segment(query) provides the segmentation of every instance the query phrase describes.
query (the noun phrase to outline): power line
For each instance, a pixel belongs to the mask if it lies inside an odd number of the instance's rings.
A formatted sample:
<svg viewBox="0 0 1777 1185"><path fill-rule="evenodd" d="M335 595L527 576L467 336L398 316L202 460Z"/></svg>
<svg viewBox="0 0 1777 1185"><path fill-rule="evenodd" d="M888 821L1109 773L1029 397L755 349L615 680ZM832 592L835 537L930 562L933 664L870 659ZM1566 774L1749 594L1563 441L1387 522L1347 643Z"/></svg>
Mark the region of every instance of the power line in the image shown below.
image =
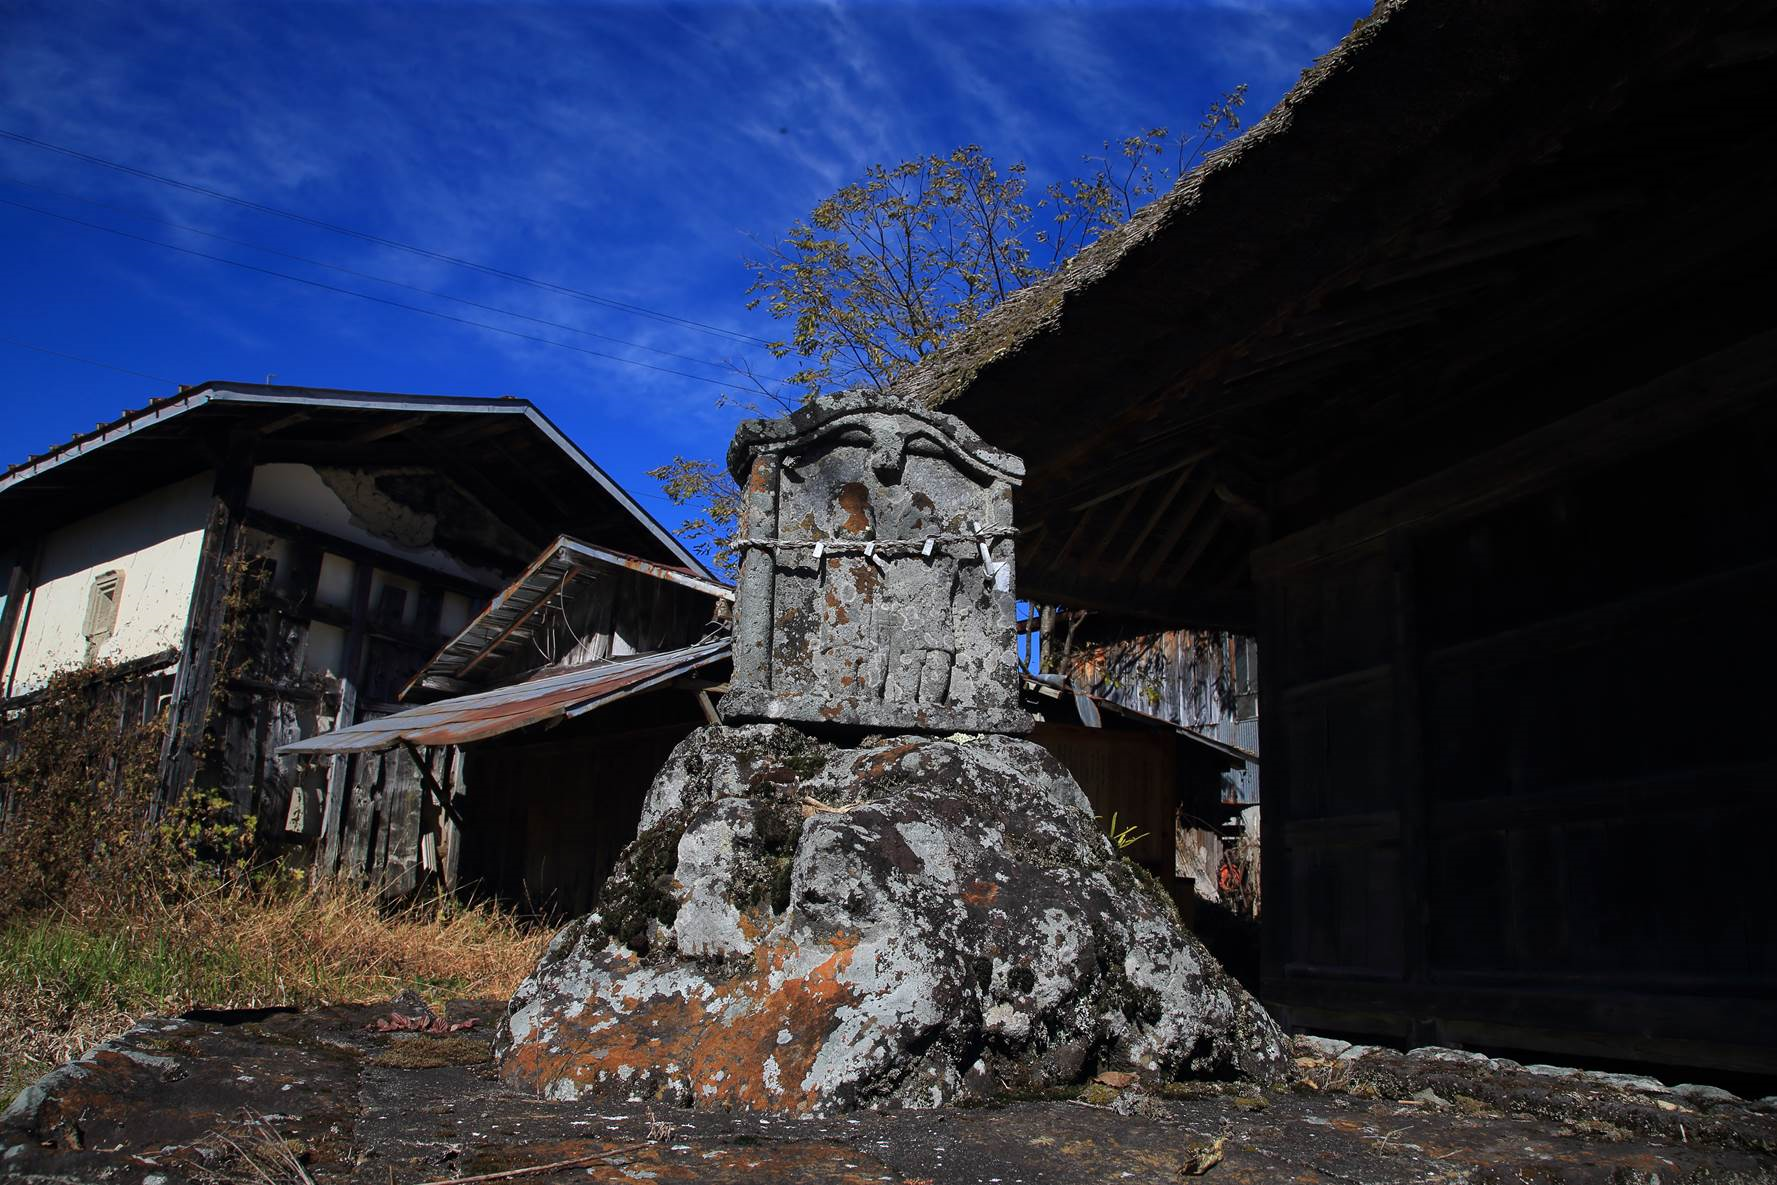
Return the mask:
<svg viewBox="0 0 1777 1185"><path fill-rule="evenodd" d="M0 336L0 343L64 359L137 377L163 382L175 387L179 385L177 381L166 377L133 370L94 359L41 346L8 337Z"/></svg>
<svg viewBox="0 0 1777 1185"><path fill-rule="evenodd" d="M127 216L354 277L399 288L484 311L499 314L684 361L720 369L727 368L729 364L658 348L509 309L479 302L366 272L288 252L252 241L235 238L128 208L6 176L0 174L0 182L113 211Z"/></svg>
<svg viewBox="0 0 1777 1185"><path fill-rule="evenodd" d="M623 357L528 333L329 284L320 281L177 245L0 197L0 203L64 222L257 273L448 321L679 377L726 389L730 385L708 377Z"/></svg>
<svg viewBox="0 0 1777 1185"><path fill-rule="evenodd" d="M139 168L0 127L0 138L73 157L82 161L266 214L515 282L530 285L636 315L674 323L703 332L761 346L770 345L765 339L603 296L336 224Z"/></svg>

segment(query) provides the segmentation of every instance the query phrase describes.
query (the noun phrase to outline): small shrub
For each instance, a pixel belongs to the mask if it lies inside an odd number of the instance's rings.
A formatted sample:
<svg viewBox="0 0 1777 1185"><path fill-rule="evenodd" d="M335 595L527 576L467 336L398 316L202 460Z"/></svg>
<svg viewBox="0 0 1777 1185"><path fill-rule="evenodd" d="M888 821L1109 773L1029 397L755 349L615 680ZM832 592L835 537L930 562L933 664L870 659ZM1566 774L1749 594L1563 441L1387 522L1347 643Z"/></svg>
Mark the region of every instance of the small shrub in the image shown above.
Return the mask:
<svg viewBox="0 0 1777 1185"><path fill-rule="evenodd" d="M145 721L130 709L130 688L118 680L112 666L98 664L55 674L30 705L5 720L0 779L5 805L0 824L0 919L22 910L43 908L92 890L104 881L132 882L151 858L143 849L141 830L155 788L163 730L157 715Z"/></svg>

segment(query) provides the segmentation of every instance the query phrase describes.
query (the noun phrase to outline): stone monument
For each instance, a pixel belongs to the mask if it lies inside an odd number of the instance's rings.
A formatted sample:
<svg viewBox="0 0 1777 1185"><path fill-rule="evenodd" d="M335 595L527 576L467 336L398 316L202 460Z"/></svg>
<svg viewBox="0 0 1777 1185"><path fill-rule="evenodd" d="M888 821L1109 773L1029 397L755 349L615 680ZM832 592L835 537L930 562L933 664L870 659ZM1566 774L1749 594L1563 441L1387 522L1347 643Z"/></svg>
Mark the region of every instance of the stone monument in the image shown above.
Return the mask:
<svg viewBox="0 0 1777 1185"><path fill-rule="evenodd" d="M1015 652L1013 490L1023 481L1022 461L988 445L956 418L892 397L854 393L815 401L785 419L748 421L740 427L727 461L743 492L733 678L720 710L727 721L774 720L939 732L1028 732L1032 721L1019 705L1020 684Z"/></svg>
<svg viewBox="0 0 1777 1185"><path fill-rule="evenodd" d="M564 928L512 1000L495 1048L505 1080L551 1098L634 1098L694 1106L810 1113L879 1106L923 1106L1067 1084L1110 1069L1152 1083L1196 1075L1277 1081L1290 1067L1282 1031L1182 926L1165 888L1118 853L1073 777L1046 749L1026 739L1014 656L1011 491L1022 475L1019 460L986 446L956 419L876 395L819 400L785 420L743 424L729 460L746 493L733 680L720 708L727 723L700 728L676 748L645 797L638 833L599 892L598 911Z"/></svg>

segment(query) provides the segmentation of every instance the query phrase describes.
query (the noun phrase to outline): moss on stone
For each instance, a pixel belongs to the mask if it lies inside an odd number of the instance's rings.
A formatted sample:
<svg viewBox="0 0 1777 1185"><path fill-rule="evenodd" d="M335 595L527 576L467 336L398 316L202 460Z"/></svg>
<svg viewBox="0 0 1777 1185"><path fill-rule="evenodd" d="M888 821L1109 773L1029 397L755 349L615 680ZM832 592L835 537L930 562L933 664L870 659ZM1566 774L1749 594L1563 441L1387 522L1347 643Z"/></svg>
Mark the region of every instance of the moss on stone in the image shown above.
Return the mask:
<svg viewBox="0 0 1777 1185"><path fill-rule="evenodd" d="M368 1058L370 1064L387 1068L410 1069L427 1069L458 1065L478 1064L491 1061L492 1053L486 1040L470 1037L409 1034L397 1036L386 1049Z"/></svg>
<svg viewBox="0 0 1777 1185"><path fill-rule="evenodd" d="M1086 1084L1079 1094L1080 1101L1097 1106L1107 1106L1116 1099L1119 1092L1110 1086L1097 1082Z"/></svg>
<svg viewBox="0 0 1777 1185"><path fill-rule="evenodd" d="M604 931L640 955L648 953L651 921L670 927L677 916L678 902L673 890L678 848L684 829L682 821L673 820L642 833L625 852L621 864L605 884L599 905Z"/></svg>

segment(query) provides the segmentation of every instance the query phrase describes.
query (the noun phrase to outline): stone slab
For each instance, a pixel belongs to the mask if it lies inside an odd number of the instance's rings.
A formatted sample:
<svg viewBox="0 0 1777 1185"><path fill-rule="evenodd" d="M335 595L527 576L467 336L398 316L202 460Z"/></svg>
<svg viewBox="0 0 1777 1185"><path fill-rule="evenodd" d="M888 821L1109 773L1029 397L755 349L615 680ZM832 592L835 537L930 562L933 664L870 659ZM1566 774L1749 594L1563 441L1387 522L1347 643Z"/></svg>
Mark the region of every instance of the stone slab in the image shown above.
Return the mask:
<svg viewBox="0 0 1777 1185"><path fill-rule="evenodd" d="M363 1028L388 1005L282 1015L247 1024L165 1020L140 1025L86 1064L89 1076L58 1075L32 1103L0 1121L0 1179L31 1183L106 1182L161 1185L261 1179L223 1153L222 1135L245 1145L252 1131L241 1107L252 1107L298 1153L315 1185L406 1185L537 1166L605 1152L591 1164L518 1178L541 1185L653 1182L876 1185L1087 1185L1190 1181L1218 1139L1221 1159L1200 1174L1210 1185L1472 1183L1777 1182L1777 1117L1739 1104L1696 1107L1603 1084L1571 1083L1481 1066L1412 1061L1389 1051L1375 1051L1350 1075L1320 1081L1329 1063L1305 1057L1293 1084L1265 1093L1209 1082L1187 1097L1143 1096L1119 1107L1119 1091L1003 1100L982 1107L791 1120L623 1103L590 1107L552 1103L508 1089L495 1076L485 1028L451 1038L367 1033ZM389 1056L419 1042L479 1045L479 1058ZM496 1016L501 1002L453 1005L452 1015ZM1452 1102L1443 1108L1405 1101L1425 1088Z"/></svg>
<svg viewBox="0 0 1777 1185"><path fill-rule="evenodd" d="M1022 461L987 445L954 417L886 396L853 393L814 401L787 418L748 421L739 428L728 461L743 494L738 548L742 555L735 608L733 677L719 709L729 722L769 720L900 731L1024 733L1032 720L1020 705L1019 670L1014 648L1015 594L1013 491L1023 478Z"/></svg>

